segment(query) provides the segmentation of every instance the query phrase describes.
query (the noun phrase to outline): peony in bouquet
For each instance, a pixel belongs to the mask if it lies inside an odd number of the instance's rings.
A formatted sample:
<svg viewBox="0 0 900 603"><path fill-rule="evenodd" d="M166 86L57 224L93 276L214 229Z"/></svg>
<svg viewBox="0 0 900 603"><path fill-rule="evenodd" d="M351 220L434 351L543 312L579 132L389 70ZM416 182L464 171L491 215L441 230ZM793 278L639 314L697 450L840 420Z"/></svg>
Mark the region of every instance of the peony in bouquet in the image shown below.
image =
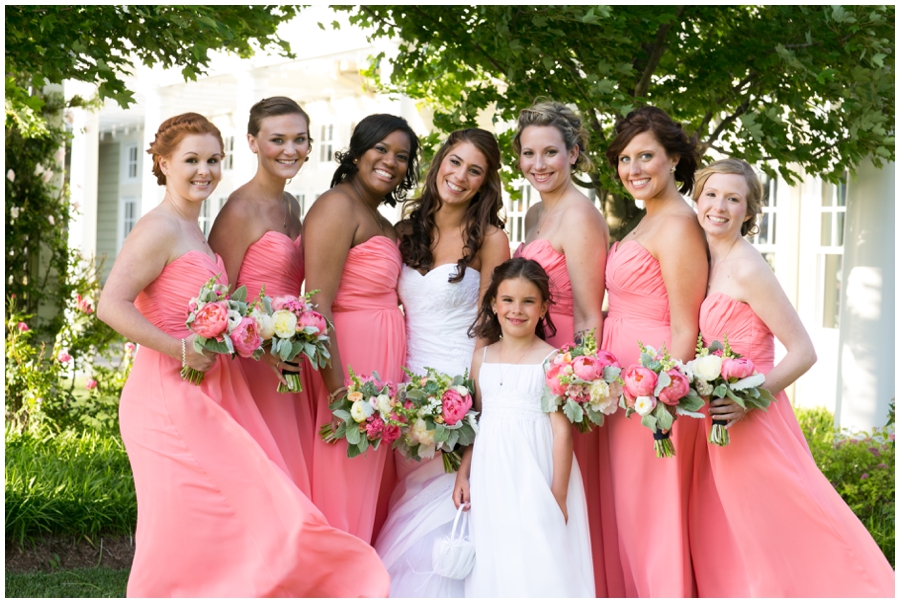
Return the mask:
<svg viewBox="0 0 900 603"><path fill-rule="evenodd" d="M343 438L348 441L347 457L353 458L365 452L370 446L376 450L382 442L390 444L401 436L401 430L405 425L403 416L399 413L396 389L392 384L382 382L377 372L373 372L370 377L355 374L352 368L348 367L349 377L344 395L329 405L333 415L333 421L320 427L319 434L325 442L334 443Z"/></svg>
<svg viewBox="0 0 900 603"><path fill-rule="evenodd" d="M723 344L715 340L707 347L702 346L702 336L698 336L696 355L695 359L687 363L686 367L692 375L692 382L699 395L717 398L729 398L746 410L754 408L766 410L774 398L767 389L760 387L765 382L765 376L757 371L752 361L731 350L726 333ZM726 421L714 418L708 438L708 442L724 447L730 443L729 431L725 428Z"/></svg>
<svg viewBox="0 0 900 603"><path fill-rule="evenodd" d="M258 359L263 352L258 320L249 314L246 299L246 287L242 286L229 295L228 286L217 282L220 275L216 275L201 287L197 297L190 299L186 325L196 336L193 342L194 348L199 354L206 350L221 354L237 354L242 357ZM182 378L198 385L202 381L203 373L185 365L181 371Z"/></svg>
<svg viewBox="0 0 900 603"><path fill-rule="evenodd" d="M476 411L472 408L474 385L467 373L451 377L429 367L425 367L426 375L419 376L404 368L411 380L401 385L398 394L401 404L401 412L408 423L401 438L394 445L407 458L419 461L423 458L432 458L437 451L442 452L444 469L447 474L458 470L461 462L460 448L472 445L477 432Z"/></svg>
<svg viewBox="0 0 900 603"><path fill-rule="evenodd" d="M629 366L623 374L624 388L623 406L628 417L635 413L641 416L641 423L652 431L654 436L654 448L657 458L667 458L675 456L675 450L670 438L670 431L677 417L683 415L701 419L705 417L697 411L704 405L704 401L691 386L687 371L680 361L671 359L664 343L659 352L638 342L641 352L640 363Z"/></svg>
<svg viewBox="0 0 900 603"><path fill-rule="evenodd" d="M262 286L260 294L261 307L254 310L253 315L257 317L261 326L261 334L271 354L278 357L284 362L289 362L295 359L301 352L307 356L313 367L320 369L331 364L331 358L328 346L330 339L328 333L332 326L323 315L315 310L315 305L308 300L318 291L312 291L300 296L278 296L274 298L265 295L265 288ZM279 382L277 389L279 393L303 391L299 374L294 372L283 371L282 374L288 385Z"/></svg>
<svg viewBox="0 0 900 603"><path fill-rule="evenodd" d="M617 409L623 390L623 382L620 376L621 369L614 354L597 349L594 330L590 330L581 345L571 344L564 345L553 358L546 361L544 366L546 386L543 392L541 403L543 412L555 412L562 406L563 413L583 433L589 432L593 425L603 426L604 416L613 414Z"/></svg>

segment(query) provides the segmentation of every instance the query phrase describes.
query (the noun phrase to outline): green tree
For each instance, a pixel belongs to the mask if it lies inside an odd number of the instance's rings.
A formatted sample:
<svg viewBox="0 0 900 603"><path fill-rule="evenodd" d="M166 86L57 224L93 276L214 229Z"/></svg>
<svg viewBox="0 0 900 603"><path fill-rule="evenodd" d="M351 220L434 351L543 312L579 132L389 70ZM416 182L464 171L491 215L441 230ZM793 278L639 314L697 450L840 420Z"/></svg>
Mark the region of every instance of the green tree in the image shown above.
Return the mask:
<svg viewBox="0 0 900 603"><path fill-rule="evenodd" d="M651 104L664 109L700 140L702 150L743 158L774 175L776 169L791 183L802 169L834 181L869 155L877 165L894 158L894 6L514 6L366 5L340 7L351 14L351 22L371 29L371 37L398 39L400 52L392 60L391 87L435 108L435 125L444 131L475 124L479 112L492 109L495 123L514 122L519 111L541 95L578 106L591 132L591 152L598 167L584 184L595 188L614 237L622 237L642 215L625 197L603 156L616 119L638 106ZM386 58L377 56L373 76ZM509 154L509 135L501 136Z"/></svg>

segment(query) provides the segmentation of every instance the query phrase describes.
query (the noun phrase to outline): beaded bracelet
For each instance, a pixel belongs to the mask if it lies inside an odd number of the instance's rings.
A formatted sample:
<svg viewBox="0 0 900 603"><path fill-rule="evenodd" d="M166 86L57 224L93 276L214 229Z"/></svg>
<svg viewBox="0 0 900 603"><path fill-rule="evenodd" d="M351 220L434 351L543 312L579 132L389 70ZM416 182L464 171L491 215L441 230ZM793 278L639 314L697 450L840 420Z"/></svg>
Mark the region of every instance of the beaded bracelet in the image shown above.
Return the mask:
<svg viewBox="0 0 900 603"><path fill-rule="evenodd" d="M182 368L185 368L186 364L186 345L185 340L183 337L181 340L182 363Z"/></svg>

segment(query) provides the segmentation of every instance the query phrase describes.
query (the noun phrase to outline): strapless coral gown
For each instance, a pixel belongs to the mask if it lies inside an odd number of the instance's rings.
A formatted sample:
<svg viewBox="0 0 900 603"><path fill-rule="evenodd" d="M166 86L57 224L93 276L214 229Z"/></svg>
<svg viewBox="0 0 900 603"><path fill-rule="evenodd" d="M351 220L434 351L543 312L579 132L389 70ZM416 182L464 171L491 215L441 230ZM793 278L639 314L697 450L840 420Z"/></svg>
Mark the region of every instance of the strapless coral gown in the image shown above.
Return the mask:
<svg viewBox="0 0 900 603"><path fill-rule="evenodd" d="M401 255L395 243L389 238L379 235L351 248L347 257L332 309L335 330L345 374L349 365L355 373L368 375L376 370L382 380L398 383L403 380L402 366L406 353L406 339L404 319L399 307L397 284L402 264ZM387 513L387 503L396 481L393 477L393 460L389 446L383 446L352 459L347 458L345 441L329 445L318 438L315 442L313 462L313 500L332 525L370 543L373 539L379 495L383 495L383 513ZM332 416L323 387L317 403L316 425L330 423ZM384 477L385 491L381 492Z"/></svg>
<svg viewBox="0 0 900 603"><path fill-rule="evenodd" d="M625 597L689 597L695 594L690 557L687 520L694 452L701 435L699 420L683 417L676 421L671 435L676 451L675 458L655 458L652 434L635 415L628 419L621 410L606 418L616 527L618 531L620 558L625 578ZM638 340L657 349L664 343L671 345L668 297L658 261L636 241L613 244L607 261L606 282L609 299L609 312L604 324L602 348L615 354L623 369L639 362ZM603 507L602 511L605 515L611 509Z"/></svg>
<svg viewBox="0 0 900 603"><path fill-rule="evenodd" d="M180 361L147 348L140 348L120 400L121 432L132 467L138 500L138 519L135 556L128 584L129 597L252 597L275 596L306 597L387 596L390 581L374 550L360 540L329 526L321 513L289 478L278 450L257 408L238 364L220 356L198 387L180 378ZM198 251L190 251L165 267L160 276L138 295L134 306L156 327L176 338L189 336L185 324L187 303L210 277L225 273L223 264Z"/></svg>
<svg viewBox="0 0 900 603"><path fill-rule="evenodd" d="M766 411L754 410L730 429L731 443L723 448L710 444L698 460L699 479L714 486L692 502L692 512L700 518L690 535L699 595L705 597L894 597L894 572L872 537L815 464L787 396L782 391ZM749 306L717 291L708 296L701 307L700 326L705 342L722 341L725 334L734 350L752 360L760 372L767 373L774 365L774 335ZM718 513L717 495L725 514L724 524L703 521L710 506ZM728 535L730 545L722 547L722 531ZM708 417L704 426L707 434L712 422Z"/></svg>
<svg viewBox="0 0 900 603"><path fill-rule="evenodd" d="M587 500L589 527L591 534L593 571L597 597L622 597L624 593L621 568L618 563L618 543L613 513L601 514L601 507L612 507L612 501L607 453L608 447L606 429L602 427L593 429L591 433L583 434L573 427L573 442L574 450L582 475ZM556 251L546 239L537 239L526 245L520 245L513 256L537 261L550 276L550 290L553 301L549 313L557 330L556 335L546 340L557 348L574 341L574 304L571 284L567 269L565 255ZM598 343L602 334L597 333Z"/></svg>
<svg viewBox="0 0 900 603"><path fill-rule="evenodd" d="M311 490L309 474L311 466L314 426L312 407L307 376L312 369L309 362L301 363L301 378L304 382L304 393L277 393L279 380L269 364L248 358L239 358L255 401L283 457L290 475L299 488L309 496ZM237 277L237 286L245 285L247 289L247 301L258 300L261 286L265 285L266 294L272 297L283 295L299 296L303 276L303 259L299 236L293 241L285 234L275 231L267 231L262 237L248 247Z"/></svg>

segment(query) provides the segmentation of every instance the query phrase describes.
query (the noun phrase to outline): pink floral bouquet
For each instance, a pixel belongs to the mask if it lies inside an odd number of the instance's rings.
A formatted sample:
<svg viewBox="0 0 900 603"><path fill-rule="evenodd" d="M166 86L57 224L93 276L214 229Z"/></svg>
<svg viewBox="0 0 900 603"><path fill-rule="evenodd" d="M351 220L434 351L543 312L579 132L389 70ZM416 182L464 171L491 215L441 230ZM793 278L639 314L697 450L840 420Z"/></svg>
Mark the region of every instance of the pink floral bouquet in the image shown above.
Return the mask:
<svg viewBox="0 0 900 603"><path fill-rule="evenodd" d="M760 387L765 382L765 375L758 372L750 359L744 358L731 349L726 333L723 344L714 340L707 348L702 345L702 336L698 337L696 355L695 359L687 363L686 367L691 375L692 383L699 395L717 398L729 398L746 410L755 408L766 410L774 398L767 389ZM714 418L708 438L709 442L723 447L730 443L730 435L725 427L726 421Z"/></svg>
<svg viewBox="0 0 900 603"><path fill-rule="evenodd" d="M406 458L419 461L423 458L432 458L436 452L441 452L445 473L451 473L458 470L461 462L459 449L473 444L477 431L476 412L473 408L474 385L467 372L463 375L449 376L426 366L426 375L417 375L404 368L410 380L399 388L398 396L401 403L401 412L407 423L402 435L394 445Z"/></svg>
<svg viewBox="0 0 900 603"><path fill-rule="evenodd" d="M546 361L544 366L546 383L541 402L543 412L556 412L561 406L564 414L583 433L589 432L594 425L603 426L605 415L611 415L616 411L623 392L623 382L620 376L621 369L614 354L598 349L593 329L579 346L573 343L563 346L553 358Z"/></svg>
<svg viewBox="0 0 900 603"><path fill-rule="evenodd" d="M300 296L279 296L272 298L266 295L264 286L260 293L260 307L252 313L260 323L264 344L272 355L278 356L284 362L291 362L302 352L310 361L313 367L320 369L330 365L331 357L327 346L330 342L329 331L333 327L324 316L315 310L315 305L308 300L318 291L312 291ZM299 373L283 371L282 374L287 384L278 383L277 389L279 393L303 391Z"/></svg>
<svg viewBox="0 0 900 603"><path fill-rule="evenodd" d="M399 404L396 389L391 383L382 382L377 372L373 372L370 377L355 374L352 368L348 367L349 375L344 395L329 405L333 415L333 422L323 425L318 433L326 443L335 443L340 439L346 439L348 445L347 454L348 458L353 458L363 453L370 447L377 449L382 442L390 444L398 439L405 424L403 417L398 411Z"/></svg>
<svg viewBox="0 0 900 603"><path fill-rule="evenodd" d="M197 297L190 299L186 325L196 336L193 342L194 349L199 353L207 350L220 354L238 355L258 359L263 351L258 322L255 318L249 315L249 308L246 302L246 287L242 286L229 295L228 286L217 282L220 275L216 275L201 287ZM198 385L202 381L203 373L185 365L181 371L182 378Z"/></svg>
<svg viewBox="0 0 900 603"><path fill-rule="evenodd" d="M688 416L701 419L705 416L698 412L705 402L691 386L690 379L685 368L680 361L671 359L664 343L659 352L638 342L641 350L640 363L629 366L623 374L624 392L623 405L626 411L626 418L636 413L641 417L641 423L653 432L654 440L654 448L657 458L667 458L675 456L675 449L670 437L670 430L678 416Z"/></svg>

